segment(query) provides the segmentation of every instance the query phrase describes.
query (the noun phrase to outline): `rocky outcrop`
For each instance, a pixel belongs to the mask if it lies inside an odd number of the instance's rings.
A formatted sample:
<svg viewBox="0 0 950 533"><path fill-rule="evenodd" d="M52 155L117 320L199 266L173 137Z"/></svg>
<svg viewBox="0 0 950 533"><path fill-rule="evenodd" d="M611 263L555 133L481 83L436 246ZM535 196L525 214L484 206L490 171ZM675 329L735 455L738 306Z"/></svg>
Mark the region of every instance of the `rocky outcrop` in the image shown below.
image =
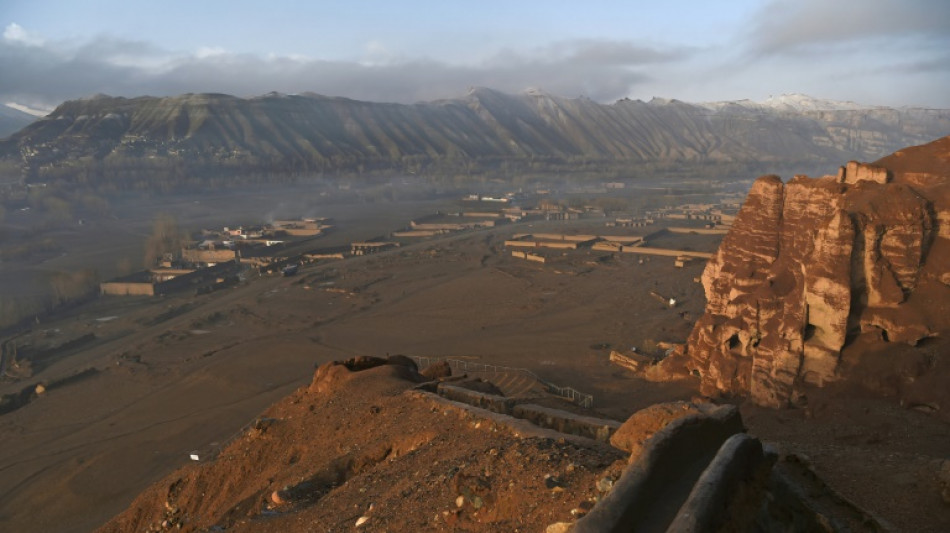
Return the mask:
<svg viewBox="0 0 950 533"><path fill-rule="evenodd" d="M946 280L950 255L950 179L950 164L940 164L950 152L950 136L926 146L907 149L871 165L849 162L837 175L814 179L799 175L785 184L776 175L757 179L733 226L701 276L707 299L706 313L696 324L686 346L661 363L661 367L682 368L701 377L703 394L750 395L757 404L778 407L790 404L800 383L820 385L840 377L838 365L842 349L859 336L873 336L878 342L916 344L923 339L947 332L950 291Z"/></svg>
<svg viewBox="0 0 950 533"><path fill-rule="evenodd" d="M644 444L656 433L674 421L690 415L706 415L717 408L711 404L698 404L682 401L653 404L636 412L627 419L610 438L611 445L630 454L628 461L633 462L637 460L642 452Z"/></svg>

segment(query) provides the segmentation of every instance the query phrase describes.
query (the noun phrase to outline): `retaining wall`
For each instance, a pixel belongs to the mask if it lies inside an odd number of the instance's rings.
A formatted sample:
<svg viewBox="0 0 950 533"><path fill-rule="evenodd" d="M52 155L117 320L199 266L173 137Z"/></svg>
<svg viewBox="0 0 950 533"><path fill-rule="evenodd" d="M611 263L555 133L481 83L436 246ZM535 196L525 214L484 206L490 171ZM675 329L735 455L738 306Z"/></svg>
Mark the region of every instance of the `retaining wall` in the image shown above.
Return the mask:
<svg viewBox="0 0 950 533"><path fill-rule="evenodd" d="M552 429L565 433L589 438L603 442L609 442L610 437L622 424L614 420L602 419L578 415L564 411L532 404L518 404L513 406L512 415L518 418L527 420L541 427Z"/></svg>

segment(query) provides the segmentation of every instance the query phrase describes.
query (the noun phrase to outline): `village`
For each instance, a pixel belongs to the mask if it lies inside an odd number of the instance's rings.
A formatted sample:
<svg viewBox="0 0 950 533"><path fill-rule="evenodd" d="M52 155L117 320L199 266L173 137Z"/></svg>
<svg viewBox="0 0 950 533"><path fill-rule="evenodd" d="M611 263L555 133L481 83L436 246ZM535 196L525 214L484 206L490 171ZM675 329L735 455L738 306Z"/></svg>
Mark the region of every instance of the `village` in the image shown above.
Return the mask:
<svg viewBox="0 0 950 533"><path fill-rule="evenodd" d="M352 241L345 245L324 246L322 238L334 230L334 220L323 217L304 217L278 220L252 225L225 226L215 229L202 229L181 249L167 252L150 268L100 283L100 293L105 296L156 296L183 291L201 294L232 286L250 276L274 275L294 276L303 265L376 254L415 243L435 240L450 235L483 230L502 230L510 226L512 230L504 245L511 258L562 269L575 265L597 265L618 254L635 254L640 264L653 258L668 257L675 269L711 257L719 238L729 230L739 207L739 199L725 194L720 202L665 206L636 213L610 213L596 205L570 205L552 198L546 189L530 195L512 193L496 196L473 194L458 199L458 210L443 210L411 219L405 226L369 239ZM711 244L698 251L689 243L677 242L676 235L712 237ZM522 231L542 224L566 231ZM612 183L606 189L618 189L622 184Z"/></svg>

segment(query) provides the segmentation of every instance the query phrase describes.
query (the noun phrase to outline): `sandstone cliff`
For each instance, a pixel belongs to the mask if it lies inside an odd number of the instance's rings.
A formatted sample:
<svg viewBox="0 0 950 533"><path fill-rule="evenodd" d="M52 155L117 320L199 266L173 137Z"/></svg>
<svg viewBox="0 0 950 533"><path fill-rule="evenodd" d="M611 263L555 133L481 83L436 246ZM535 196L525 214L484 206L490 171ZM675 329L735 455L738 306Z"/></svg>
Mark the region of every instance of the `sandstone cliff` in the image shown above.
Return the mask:
<svg viewBox="0 0 950 533"><path fill-rule="evenodd" d="M696 324L686 346L662 363L664 367L684 369L700 377L704 394L749 395L758 404L779 407L795 401L801 383L820 385L842 377L841 351L859 339L868 346L896 343L913 346L930 337L947 336L950 326L950 136L926 145L903 150L872 165L851 162L836 175L814 179L799 175L785 184L776 175L757 179L733 227L705 269L702 279L707 298L706 313Z"/></svg>

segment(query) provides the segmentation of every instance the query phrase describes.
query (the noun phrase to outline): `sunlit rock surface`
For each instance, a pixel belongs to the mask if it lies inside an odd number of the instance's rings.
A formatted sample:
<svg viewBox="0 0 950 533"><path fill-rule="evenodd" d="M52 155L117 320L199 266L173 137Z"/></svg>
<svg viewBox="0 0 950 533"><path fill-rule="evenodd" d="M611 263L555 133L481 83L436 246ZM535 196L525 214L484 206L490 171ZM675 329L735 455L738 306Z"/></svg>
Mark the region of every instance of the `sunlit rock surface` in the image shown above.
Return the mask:
<svg viewBox="0 0 950 533"><path fill-rule="evenodd" d="M755 182L732 228L701 277L707 297L706 313L696 324L686 346L662 363L671 368L683 367L701 377L703 394L748 395L757 403L778 408L793 401L800 383L820 385L839 378L839 360L842 349L859 336L880 342L913 344L948 331L950 248L950 136L927 145L905 149L872 165L851 162L836 175L814 179L799 175L784 184L778 176L764 176Z"/></svg>

